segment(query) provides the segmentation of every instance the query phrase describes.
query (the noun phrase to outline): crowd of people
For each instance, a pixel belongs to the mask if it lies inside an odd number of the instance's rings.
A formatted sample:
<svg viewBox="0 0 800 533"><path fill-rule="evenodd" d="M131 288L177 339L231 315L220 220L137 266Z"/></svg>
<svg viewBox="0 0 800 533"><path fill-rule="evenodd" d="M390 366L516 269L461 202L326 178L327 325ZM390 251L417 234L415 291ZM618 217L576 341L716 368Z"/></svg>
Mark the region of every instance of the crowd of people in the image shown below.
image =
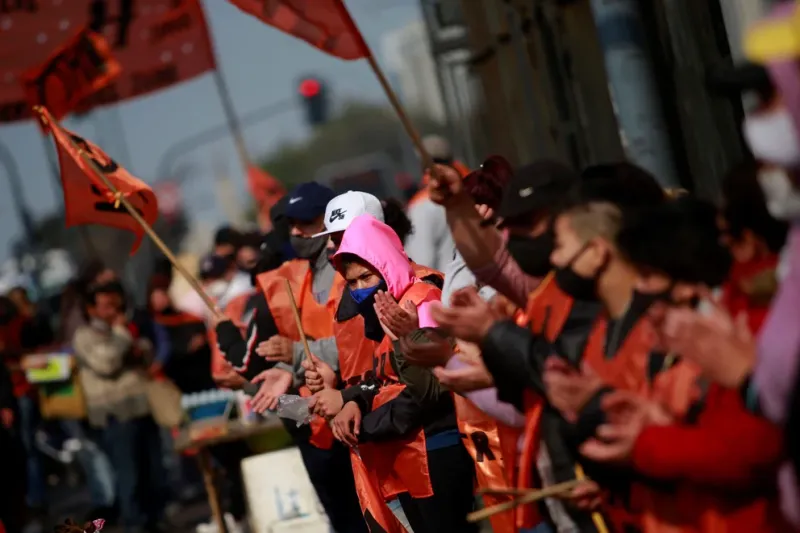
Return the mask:
<svg viewBox="0 0 800 533"><path fill-rule="evenodd" d="M495 155L470 173L439 138L425 144L434 162L409 206L354 190L339 195L316 181L300 183L271 209L271 230L264 236L220 229L211 252L199 262L199 279L217 308L209 309L197 293L173 301L171 269L160 266L150 278L145 309L134 309L117 275L95 262L64 292L57 330L18 287L2 300L0 387L0 465L15 473L0 484L0 518L9 533L20 530L22 508L42 509L48 502L37 432L42 392L25 380L26 354L63 349L73 353L84 412L59 422L61 431L82 444L77 455L91 489L95 517L121 521L127 532L164 529L164 506L193 472L187 461L167 460L169 436L157 426L150 384L168 379L186 394L218 387L251 390L256 412L278 411L286 394L303 396L313 417L306 424L284 421L335 532L471 532L480 526L467 517L479 508L477 493L495 533L641 532L786 532L800 527L797 475L798 395L800 242L800 146L792 136L776 140L762 114L789 113L784 107L766 106L748 119L744 132L754 156L725 176L720 206L681 190L664 190L649 172L625 160L576 170L558 161L542 160L517 168ZM228 510L236 521L245 515L239 462L250 452L243 443L212 447L213 458L228 472Z"/></svg>

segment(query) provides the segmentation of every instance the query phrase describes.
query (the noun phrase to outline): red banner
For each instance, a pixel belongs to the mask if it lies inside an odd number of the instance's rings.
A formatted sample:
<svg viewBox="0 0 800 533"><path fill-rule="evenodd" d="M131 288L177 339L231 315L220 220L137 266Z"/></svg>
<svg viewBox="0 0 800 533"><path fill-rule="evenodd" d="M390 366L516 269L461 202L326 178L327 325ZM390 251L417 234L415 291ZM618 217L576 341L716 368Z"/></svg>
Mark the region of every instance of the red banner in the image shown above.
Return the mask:
<svg viewBox="0 0 800 533"><path fill-rule="evenodd" d="M265 23L305 41L327 53L345 60L363 59L369 55L369 50L346 8L341 0L228 0L234 5L246 13L258 18Z"/></svg>
<svg viewBox="0 0 800 533"><path fill-rule="evenodd" d="M63 0L58 2L46 1L0 2L0 123L22 120L32 117L21 78L23 74L45 63L54 52L64 47L79 28L87 28L105 37L111 49L111 54L120 64L122 73L115 81L78 106L83 110L147 94L190 79L215 68L214 56L200 0Z"/></svg>
<svg viewBox="0 0 800 533"><path fill-rule="evenodd" d="M98 224L134 232L137 237L130 254L136 253L144 233L143 229L118 200L117 196L107 187L88 162L81 155L82 151L120 192L151 227L158 217L158 205L156 196L149 186L129 173L96 145L61 127L50 113L44 108L37 108L40 121L44 129L52 134L58 155L65 208L65 223L67 227L83 224Z"/></svg>
<svg viewBox="0 0 800 533"><path fill-rule="evenodd" d="M31 108L38 105L47 108L58 121L75 109L79 103L110 84L122 72L119 63L112 57L109 46L103 37L91 31L84 29L53 53L43 65L38 66L22 75L27 101Z"/></svg>

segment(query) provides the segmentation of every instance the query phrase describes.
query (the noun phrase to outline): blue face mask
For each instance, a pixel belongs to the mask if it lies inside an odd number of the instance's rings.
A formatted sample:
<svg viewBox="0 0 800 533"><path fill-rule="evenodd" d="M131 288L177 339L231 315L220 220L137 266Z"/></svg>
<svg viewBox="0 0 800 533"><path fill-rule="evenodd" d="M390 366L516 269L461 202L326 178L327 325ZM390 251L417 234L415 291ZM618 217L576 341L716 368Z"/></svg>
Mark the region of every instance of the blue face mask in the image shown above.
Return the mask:
<svg viewBox="0 0 800 533"><path fill-rule="evenodd" d="M388 290L385 281L382 281L374 287L359 289L351 289L350 293L357 306L359 314L363 317L365 325L365 336L369 339L380 342L385 334L374 309L374 302L376 293L380 290Z"/></svg>
<svg viewBox="0 0 800 533"><path fill-rule="evenodd" d="M350 293L354 301L359 305L365 302L375 295L382 287L383 283L382 282L377 285L371 287L359 289L350 289Z"/></svg>

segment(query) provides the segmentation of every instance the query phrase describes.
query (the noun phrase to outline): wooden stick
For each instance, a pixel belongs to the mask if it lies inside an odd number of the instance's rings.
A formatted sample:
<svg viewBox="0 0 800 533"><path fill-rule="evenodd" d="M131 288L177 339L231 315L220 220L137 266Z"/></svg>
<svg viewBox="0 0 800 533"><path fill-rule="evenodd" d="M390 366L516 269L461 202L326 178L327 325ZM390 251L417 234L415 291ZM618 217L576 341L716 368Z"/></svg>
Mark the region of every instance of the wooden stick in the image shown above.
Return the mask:
<svg viewBox="0 0 800 533"><path fill-rule="evenodd" d="M598 532L599 533L609 533L609 530L601 513L596 511L592 511L591 515L593 522ZM581 481L583 481L587 479L581 465L576 463L574 470L576 474L576 478Z"/></svg>
<svg viewBox="0 0 800 533"><path fill-rule="evenodd" d="M310 356L311 352L308 343L302 324L300 315L289 280L284 278L285 289L289 297L295 320L303 345L306 359L311 360Z"/></svg>
<svg viewBox="0 0 800 533"><path fill-rule="evenodd" d="M581 483L581 480L572 480L565 482L550 486L540 490L531 492L521 497L509 502L505 502L476 511L467 515L467 520L472 523L480 521L500 513L513 509L518 506L535 502L545 498L555 496L570 491Z"/></svg>
<svg viewBox="0 0 800 533"><path fill-rule="evenodd" d="M475 492L480 495L523 495L535 492L535 489L526 489L507 487L505 488L480 488Z"/></svg>
<svg viewBox="0 0 800 533"><path fill-rule="evenodd" d="M182 276L198 294L209 309L218 318L223 318L215 303L204 290L198 280L182 266L173 253L160 238L149 224L117 189L111 181L83 149L78 146L68 134L66 137L72 148L77 151L81 158L112 193L117 194L120 202L126 209L132 217L142 228L148 236ZM34 110L39 112L40 107L36 106ZM57 121L54 126L60 127Z"/></svg>

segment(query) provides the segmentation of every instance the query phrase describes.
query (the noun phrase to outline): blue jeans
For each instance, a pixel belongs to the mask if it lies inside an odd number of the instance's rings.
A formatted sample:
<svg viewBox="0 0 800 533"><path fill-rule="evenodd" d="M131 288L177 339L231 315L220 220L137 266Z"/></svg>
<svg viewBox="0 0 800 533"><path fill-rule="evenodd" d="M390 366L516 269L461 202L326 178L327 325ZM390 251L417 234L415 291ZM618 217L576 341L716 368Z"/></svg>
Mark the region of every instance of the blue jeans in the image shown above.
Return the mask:
<svg viewBox="0 0 800 533"><path fill-rule="evenodd" d="M112 507L115 501L114 471L107 455L90 436L87 430L79 420L64 420L60 422L61 428L68 437L79 441L81 446L76 456L86 477L92 504L94 508L105 507Z"/></svg>
<svg viewBox="0 0 800 533"><path fill-rule="evenodd" d="M46 499L46 487L42 462L40 453L35 443L35 434L41 418L37 402L31 397L23 396L18 399L20 418L20 432L26 455L27 487L27 504L31 507L43 507Z"/></svg>
<svg viewBox="0 0 800 533"><path fill-rule="evenodd" d="M167 498L166 481L166 474L163 467L161 441L158 428L150 416L121 421L111 417L103 431L103 443L116 475L117 492L121 521L126 532L146 530L148 525L154 524L161 519Z"/></svg>

